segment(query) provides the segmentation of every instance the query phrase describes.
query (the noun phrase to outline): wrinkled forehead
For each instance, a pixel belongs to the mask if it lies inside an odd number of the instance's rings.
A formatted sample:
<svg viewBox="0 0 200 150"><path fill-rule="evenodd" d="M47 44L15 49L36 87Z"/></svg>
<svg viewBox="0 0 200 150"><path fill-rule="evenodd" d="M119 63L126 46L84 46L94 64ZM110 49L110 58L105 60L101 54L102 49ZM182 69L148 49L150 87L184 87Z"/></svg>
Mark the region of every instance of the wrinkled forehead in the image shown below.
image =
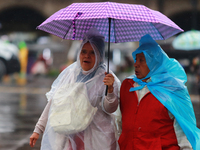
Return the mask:
<svg viewBox="0 0 200 150"><path fill-rule="evenodd" d="M141 53L136 54L136 59L139 58L145 58L145 56L143 52Z"/></svg>
<svg viewBox="0 0 200 150"><path fill-rule="evenodd" d="M84 44L81 50L87 50L94 51L92 45L88 42Z"/></svg>

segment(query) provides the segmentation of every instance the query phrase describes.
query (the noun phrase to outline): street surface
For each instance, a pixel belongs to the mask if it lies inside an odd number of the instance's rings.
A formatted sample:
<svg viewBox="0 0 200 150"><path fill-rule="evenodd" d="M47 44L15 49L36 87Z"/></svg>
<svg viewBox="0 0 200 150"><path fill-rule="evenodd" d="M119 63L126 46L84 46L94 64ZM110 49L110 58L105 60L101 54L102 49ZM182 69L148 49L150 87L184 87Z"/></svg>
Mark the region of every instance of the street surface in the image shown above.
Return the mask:
<svg viewBox="0 0 200 150"><path fill-rule="evenodd" d="M0 86L0 150L40 150L41 137L37 142L34 148L29 147L29 138L31 135L35 125L43 110L47 102L46 100L45 93L49 90L52 83L54 79L52 78L41 77L37 77L30 80L27 85L23 86L18 86L15 84L5 84L1 83ZM197 120L198 126L200 128L200 105L198 96L192 95L191 97L193 104Z"/></svg>
<svg viewBox="0 0 200 150"><path fill-rule="evenodd" d="M40 141L38 141L35 147L31 148L28 144L30 135L31 135L35 125L43 110L47 102L46 100L45 93L50 90L50 86L54 79L41 77L37 77L30 81L29 81L27 85L23 86L18 86L15 84L0 84L0 150L39 150L40 146Z"/></svg>

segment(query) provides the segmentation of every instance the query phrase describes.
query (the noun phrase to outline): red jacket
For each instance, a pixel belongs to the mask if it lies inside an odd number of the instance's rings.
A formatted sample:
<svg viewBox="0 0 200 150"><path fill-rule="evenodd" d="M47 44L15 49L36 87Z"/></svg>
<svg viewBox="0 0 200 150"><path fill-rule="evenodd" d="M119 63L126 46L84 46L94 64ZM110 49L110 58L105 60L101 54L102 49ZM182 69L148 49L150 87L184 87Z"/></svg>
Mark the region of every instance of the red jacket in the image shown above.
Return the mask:
<svg viewBox="0 0 200 150"><path fill-rule="evenodd" d="M122 133L119 139L120 150L178 150L180 149L178 145L173 125L173 120L171 120L168 114L168 110L149 92L142 98L138 105L138 98L136 92L129 92L129 88L133 87L134 81L131 79L127 79L122 82L120 93L120 106L122 114Z"/></svg>

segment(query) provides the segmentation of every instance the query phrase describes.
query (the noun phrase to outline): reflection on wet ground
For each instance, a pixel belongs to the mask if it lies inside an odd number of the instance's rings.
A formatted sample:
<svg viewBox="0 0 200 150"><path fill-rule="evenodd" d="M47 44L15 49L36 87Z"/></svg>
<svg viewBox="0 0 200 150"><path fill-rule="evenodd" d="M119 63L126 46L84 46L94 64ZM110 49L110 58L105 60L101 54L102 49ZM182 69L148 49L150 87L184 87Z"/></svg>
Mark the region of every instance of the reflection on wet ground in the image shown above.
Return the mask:
<svg viewBox="0 0 200 150"><path fill-rule="evenodd" d="M33 149L28 145L30 136L38 119L42 112L46 104L46 99L45 94L50 88L50 86L54 79L44 78L38 78L29 83L25 86L7 85L0 84L0 149L3 150L39 150L40 148L41 136ZM198 125L200 128L200 105L199 101L198 96L191 95L192 99L196 116Z"/></svg>
<svg viewBox="0 0 200 150"><path fill-rule="evenodd" d="M35 79L37 80L33 81L25 86L7 85L1 84L0 87L0 149L3 150L16 150L21 148L24 144L28 143L30 135L31 135L35 125L45 106L47 101L46 100L45 94L49 89L53 79ZM28 150L34 149L29 147L27 149Z"/></svg>

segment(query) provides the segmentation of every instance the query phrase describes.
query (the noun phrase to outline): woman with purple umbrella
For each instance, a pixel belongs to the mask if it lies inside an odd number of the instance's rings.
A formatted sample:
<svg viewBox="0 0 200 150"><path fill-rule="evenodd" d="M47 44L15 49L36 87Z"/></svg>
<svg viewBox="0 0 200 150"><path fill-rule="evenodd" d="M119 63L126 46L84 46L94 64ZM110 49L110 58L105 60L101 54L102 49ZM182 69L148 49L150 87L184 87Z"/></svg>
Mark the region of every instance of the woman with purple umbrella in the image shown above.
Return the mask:
<svg viewBox="0 0 200 150"><path fill-rule="evenodd" d="M117 132L115 124L115 117L114 113L118 107L118 98L120 82L111 70L109 74L106 73L106 66L104 63L104 50L105 46L104 42L104 38L97 30L93 28L86 33L77 56L77 61L64 70L53 83L50 91L46 94L48 102L40 118L30 139L30 144L32 148L40 135L43 133L41 148L43 150L118 150L117 137ZM105 96L106 84L108 88L107 96Z"/></svg>
<svg viewBox="0 0 200 150"><path fill-rule="evenodd" d="M182 66L175 59L169 58L165 52L161 48L152 38L151 36L147 34L141 38L139 47L132 54L134 60L135 74L129 77L123 81L120 91L120 107L122 115L122 134L121 134L118 142L121 150L193 150L200 150L200 129L197 128L195 115L189 94L186 86L185 85L187 78L186 74Z"/></svg>

